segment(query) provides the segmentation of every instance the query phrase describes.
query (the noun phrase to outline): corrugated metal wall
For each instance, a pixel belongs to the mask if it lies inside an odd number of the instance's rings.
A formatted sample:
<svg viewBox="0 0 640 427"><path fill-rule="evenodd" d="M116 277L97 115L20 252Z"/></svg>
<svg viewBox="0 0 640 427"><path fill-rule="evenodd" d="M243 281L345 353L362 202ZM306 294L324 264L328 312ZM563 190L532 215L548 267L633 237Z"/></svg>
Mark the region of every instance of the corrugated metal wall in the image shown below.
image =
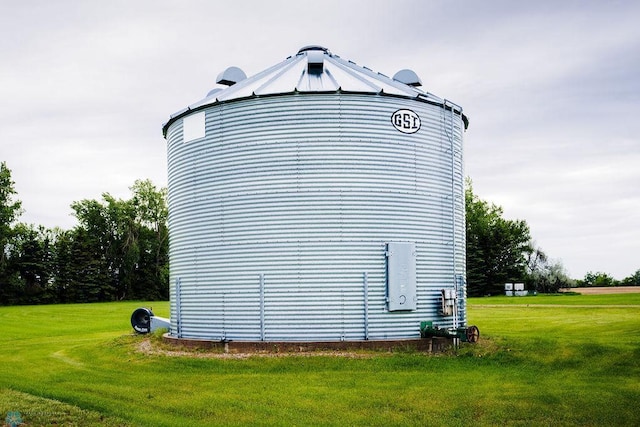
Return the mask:
<svg viewBox="0 0 640 427"><path fill-rule="evenodd" d="M463 125L459 111L409 99L376 95L306 93L240 100L206 107L206 138L182 142L182 120L175 121L168 130L169 208L172 334L187 338L280 341L356 340L418 338L420 320L432 320L440 326L454 326L455 318L439 316L441 288L454 289L458 277L460 324L466 323L464 289L465 256L462 139ZM416 242L417 310L390 313L386 307L386 242ZM391 114L401 108L412 109L421 117L421 129L415 134L402 134L391 125Z"/></svg>

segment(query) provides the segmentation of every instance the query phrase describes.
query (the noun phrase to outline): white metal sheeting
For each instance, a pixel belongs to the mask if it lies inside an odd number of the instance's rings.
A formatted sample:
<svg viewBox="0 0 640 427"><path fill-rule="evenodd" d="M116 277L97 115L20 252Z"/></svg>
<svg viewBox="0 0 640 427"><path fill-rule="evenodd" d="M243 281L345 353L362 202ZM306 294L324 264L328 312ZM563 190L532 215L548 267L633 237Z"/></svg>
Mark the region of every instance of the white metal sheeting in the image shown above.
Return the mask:
<svg viewBox="0 0 640 427"><path fill-rule="evenodd" d="M308 71L304 54L299 54L268 70L214 94L216 100L207 100L196 107L205 113L205 137L183 142L183 118L189 111L175 117L165 127L168 144L169 208L172 334L187 338L280 341L308 341L417 338L421 320L432 320L437 326L448 327L466 324L464 276L465 258L462 140L464 125L460 107L417 100L415 88L387 79L382 84L374 72L353 71L355 65L325 53L324 68L318 80L300 78L293 88L283 83ZM386 244L392 242L414 242L416 254L416 310L388 311L386 288ZM422 127L412 135L398 132L390 122L394 111L408 108L420 117ZM439 315L441 289L458 289L458 316ZM344 85L365 93L345 93ZM280 93L277 97L253 96ZM394 91L401 96L384 96Z"/></svg>

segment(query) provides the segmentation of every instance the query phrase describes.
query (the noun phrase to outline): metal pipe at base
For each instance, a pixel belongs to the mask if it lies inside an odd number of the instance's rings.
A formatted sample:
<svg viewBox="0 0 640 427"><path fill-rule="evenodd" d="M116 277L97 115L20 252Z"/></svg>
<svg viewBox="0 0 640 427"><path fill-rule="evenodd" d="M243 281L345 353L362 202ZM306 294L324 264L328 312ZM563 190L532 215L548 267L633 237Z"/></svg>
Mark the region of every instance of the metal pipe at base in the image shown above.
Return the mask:
<svg viewBox="0 0 640 427"><path fill-rule="evenodd" d="M421 338L440 337L459 339L464 342L475 343L478 341L480 334L478 328L474 325L467 327L461 327L449 329L441 328L437 326L433 326L433 322L429 321L422 321L420 325Z"/></svg>

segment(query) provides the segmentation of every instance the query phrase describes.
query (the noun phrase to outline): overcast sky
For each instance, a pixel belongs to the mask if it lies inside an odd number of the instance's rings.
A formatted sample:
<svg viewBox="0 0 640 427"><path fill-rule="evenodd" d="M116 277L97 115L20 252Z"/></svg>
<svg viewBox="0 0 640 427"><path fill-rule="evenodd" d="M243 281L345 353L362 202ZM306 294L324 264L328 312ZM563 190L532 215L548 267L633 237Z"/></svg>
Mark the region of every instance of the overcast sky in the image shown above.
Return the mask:
<svg viewBox="0 0 640 427"><path fill-rule="evenodd" d="M0 161L6 161L25 211L22 222L70 228L76 224L69 205L75 200L99 199L104 191L126 199L134 180L148 178L160 186L166 186L166 144L160 129L171 114L203 98L214 85L217 74L228 66L239 66L250 76L297 53L300 46L321 44L343 58L390 76L403 67L413 69L422 78L423 89L462 106L471 123L465 135L465 172L473 181L476 195L503 207L505 218L526 220L537 245L553 258L561 260L571 277L582 278L587 271L603 271L621 280L640 268L640 1L349 1L158 1L56 1L0 1Z"/></svg>

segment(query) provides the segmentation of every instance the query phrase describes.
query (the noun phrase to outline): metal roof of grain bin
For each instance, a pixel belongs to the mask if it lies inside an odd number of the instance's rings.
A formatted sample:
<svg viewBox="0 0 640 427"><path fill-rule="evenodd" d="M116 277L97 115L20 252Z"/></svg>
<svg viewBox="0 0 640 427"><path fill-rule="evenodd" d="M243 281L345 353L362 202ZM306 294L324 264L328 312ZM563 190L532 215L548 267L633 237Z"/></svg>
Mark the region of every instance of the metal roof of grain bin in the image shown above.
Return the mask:
<svg viewBox="0 0 640 427"><path fill-rule="evenodd" d="M227 87L215 87L201 100L171 115L170 120L162 126L164 136L171 123L192 112L213 104L247 98L298 93L311 93L315 92L362 93L406 97L420 101L444 105L445 100L425 91L420 90L421 81L413 70L403 69L396 73L393 78L358 65L333 54L326 48L319 46L305 46L295 55L249 78L237 67L229 67L218 75L216 82ZM462 109L454 104L447 104L460 112L466 128L468 124L468 118L462 113ZM314 58L319 62L315 66L323 72L312 72ZM236 79L228 80L225 76L225 72L229 75L233 75Z"/></svg>
<svg viewBox="0 0 640 427"><path fill-rule="evenodd" d="M468 122L459 106L419 89L420 79L412 70L402 70L391 78L341 58L321 46L306 46L293 56L249 78L235 66L222 71L216 80L223 86L212 89L205 98L172 115L163 128L168 147L171 308L171 335L183 338L247 341L321 341L406 339L419 337L421 320L443 327L457 327L466 324L465 252L462 141Z"/></svg>

